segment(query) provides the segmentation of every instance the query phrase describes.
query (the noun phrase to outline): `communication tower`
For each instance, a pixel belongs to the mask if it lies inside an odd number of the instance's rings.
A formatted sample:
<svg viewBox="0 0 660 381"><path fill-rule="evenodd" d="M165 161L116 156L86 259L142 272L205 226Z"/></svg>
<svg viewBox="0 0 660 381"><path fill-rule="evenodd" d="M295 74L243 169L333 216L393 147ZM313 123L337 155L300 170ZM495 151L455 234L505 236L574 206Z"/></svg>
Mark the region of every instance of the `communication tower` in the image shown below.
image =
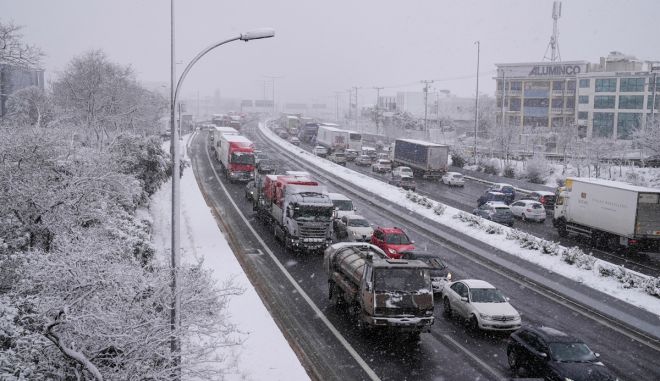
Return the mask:
<svg viewBox="0 0 660 381"><path fill-rule="evenodd" d="M546 49L543 60L548 59L552 62L561 61L561 57L559 49L558 38L558 25L557 27L558 20L561 16L561 1L554 1L553 4L552 16L553 20L553 33L551 37L550 41ZM550 56L548 56L548 50L552 50Z"/></svg>

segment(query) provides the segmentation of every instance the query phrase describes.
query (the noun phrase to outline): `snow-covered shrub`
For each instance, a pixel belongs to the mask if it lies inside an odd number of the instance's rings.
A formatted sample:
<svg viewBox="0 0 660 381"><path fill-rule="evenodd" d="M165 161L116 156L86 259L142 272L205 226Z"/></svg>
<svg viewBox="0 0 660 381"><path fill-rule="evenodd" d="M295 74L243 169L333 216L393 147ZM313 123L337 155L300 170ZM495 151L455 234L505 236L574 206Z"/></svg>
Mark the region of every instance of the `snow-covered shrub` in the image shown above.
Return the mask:
<svg viewBox="0 0 660 381"><path fill-rule="evenodd" d="M506 165L503 171L503 176L509 178L514 178L515 176L515 168L511 165Z"/></svg>
<svg viewBox="0 0 660 381"><path fill-rule="evenodd" d="M434 213L438 215L443 215L446 210L446 205L441 203L436 203L436 204L433 208Z"/></svg>
<svg viewBox="0 0 660 381"><path fill-rule="evenodd" d="M463 168L463 165L464 167L466 161L465 160L460 154L456 152L452 152L451 159L452 166L454 166L459 168Z"/></svg>
<svg viewBox="0 0 660 381"><path fill-rule="evenodd" d="M484 173L494 175L498 175L498 166L496 161L495 160L491 160L484 163L483 170Z"/></svg>
<svg viewBox="0 0 660 381"><path fill-rule="evenodd" d="M543 184L548 174L548 166L547 162L544 157L537 155L527 161L525 171L525 177L529 182L539 184Z"/></svg>

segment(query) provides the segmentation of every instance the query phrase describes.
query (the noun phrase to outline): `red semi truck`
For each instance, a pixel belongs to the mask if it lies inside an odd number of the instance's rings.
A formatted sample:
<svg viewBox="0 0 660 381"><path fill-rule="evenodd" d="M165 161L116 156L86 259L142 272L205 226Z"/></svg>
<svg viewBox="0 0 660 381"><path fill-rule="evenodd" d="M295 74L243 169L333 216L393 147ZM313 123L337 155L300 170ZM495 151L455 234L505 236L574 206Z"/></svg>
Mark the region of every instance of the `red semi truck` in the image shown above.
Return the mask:
<svg viewBox="0 0 660 381"><path fill-rule="evenodd" d="M216 153L218 161L221 163L225 177L232 181L236 180L243 181L248 181L254 178L255 159L254 154L254 144L246 137L239 135L231 135L221 134L216 144Z"/></svg>

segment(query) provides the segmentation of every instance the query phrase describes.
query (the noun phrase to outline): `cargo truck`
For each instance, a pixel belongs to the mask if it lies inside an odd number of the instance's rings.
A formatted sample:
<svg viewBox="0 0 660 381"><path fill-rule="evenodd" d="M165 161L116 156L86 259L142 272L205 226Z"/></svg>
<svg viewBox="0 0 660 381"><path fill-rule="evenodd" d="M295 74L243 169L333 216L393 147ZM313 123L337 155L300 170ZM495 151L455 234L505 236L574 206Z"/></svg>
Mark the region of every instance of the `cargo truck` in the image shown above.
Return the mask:
<svg viewBox="0 0 660 381"><path fill-rule="evenodd" d="M256 181L256 195L253 206L259 220L272 227L274 236L279 240L283 242L286 249L296 252L310 252L324 250L331 242L331 226L334 209L334 205L328 195L327 189L306 175L266 175Z"/></svg>
<svg viewBox="0 0 660 381"><path fill-rule="evenodd" d="M212 150L215 150L220 140L220 136L224 134L229 135L239 135L238 131L233 128L229 127L221 127L213 126L210 130L209 134L209 138L211 145Z"/></svg>
<svg viewBox="0 0 660 381"><path fill-rule="evenodd" d="M422 332L428 332L434 321L434 302L429 268L427 264L418 260L389 259L382 250L372 244L343 242L334 244L327 248L324 254L324 269L328 277L329 298L335 305L348 307L343 311L355 313L359 327L365 328L387 328L401 332L409 332L415 337Z"/></svg>
<svg viewBox="0 0 660 381"><path fill-rule="evenodd" d="M449 146L417 140L409 139L396 139L394 143L394 148L392 156L393 166L407 166L411 168L415 176L420 176L424 178L429 178L438 179L447 171L449 150Z"/></svg>
<svg viewBox="0 0 660 381"><path fill-rule="evenodd" d="M330 123L321 123L318 128L316 140L316 144L326 147L330 152L341 151L348 149L352 149L358 151L362 150L362 135L359 133L354 131L341 129L338 125Z"/></svg>
<svg viewBox="0 0 660 381"><path fill-rule="evenodd" d="M310 144L313 142L317 135L319 126L319 123L310 122L302 124L298 135L298 138L303 142Z"/></svg>
<svg viewBox="0 0 660 381"><path fill-rule="evenodd" d="M624 248L631 252L642 251L658 252L660 245L660 189L635 186L624 183L606 180L586 178L566 178L565 186L560 189L554 208L553 224L562 238L570 233L584 236L590 239L593 246L614 249Z"/></svg>
<svg viewBox="0 0 660 381"><path fill-rule="evenodd" d="M218 138L215 140L216 146L215 145L216 156L221 165L226 178L232 181L236 180L243 181L248 181L254 178L255 161L254 150L254 144L246 137L239 135L220 134Z"/></svg>

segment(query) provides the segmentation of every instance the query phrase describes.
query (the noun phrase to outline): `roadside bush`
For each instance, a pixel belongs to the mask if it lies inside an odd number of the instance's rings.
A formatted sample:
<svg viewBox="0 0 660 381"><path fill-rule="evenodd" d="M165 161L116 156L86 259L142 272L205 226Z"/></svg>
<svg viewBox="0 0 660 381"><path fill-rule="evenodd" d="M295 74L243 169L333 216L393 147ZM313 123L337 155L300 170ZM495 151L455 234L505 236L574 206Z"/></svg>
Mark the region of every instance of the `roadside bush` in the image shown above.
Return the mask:
<svg viewBox="0 0 660 381"><path fill-rule="evenodd" d="M503 175L505 177L510 178L514 178L515 176L515 170L513 166L509 165L508 165L504 168Z"/></svg>
<svg viewBox="0 0 660 381"><path fill-rule="evenodd" d="M452 166L454 166L462 169L466 162L465 160L460 154L456 153L452 153Z"/></svg>
<svg viewBox="0 0 660 381"><path fill-rule="evenodd" d="M537 184L541 184L545 183L546 178L548 170L548 166L546 160L540 156L535 156L527 162L525 172L525 177L529 182Z"/></svg>

